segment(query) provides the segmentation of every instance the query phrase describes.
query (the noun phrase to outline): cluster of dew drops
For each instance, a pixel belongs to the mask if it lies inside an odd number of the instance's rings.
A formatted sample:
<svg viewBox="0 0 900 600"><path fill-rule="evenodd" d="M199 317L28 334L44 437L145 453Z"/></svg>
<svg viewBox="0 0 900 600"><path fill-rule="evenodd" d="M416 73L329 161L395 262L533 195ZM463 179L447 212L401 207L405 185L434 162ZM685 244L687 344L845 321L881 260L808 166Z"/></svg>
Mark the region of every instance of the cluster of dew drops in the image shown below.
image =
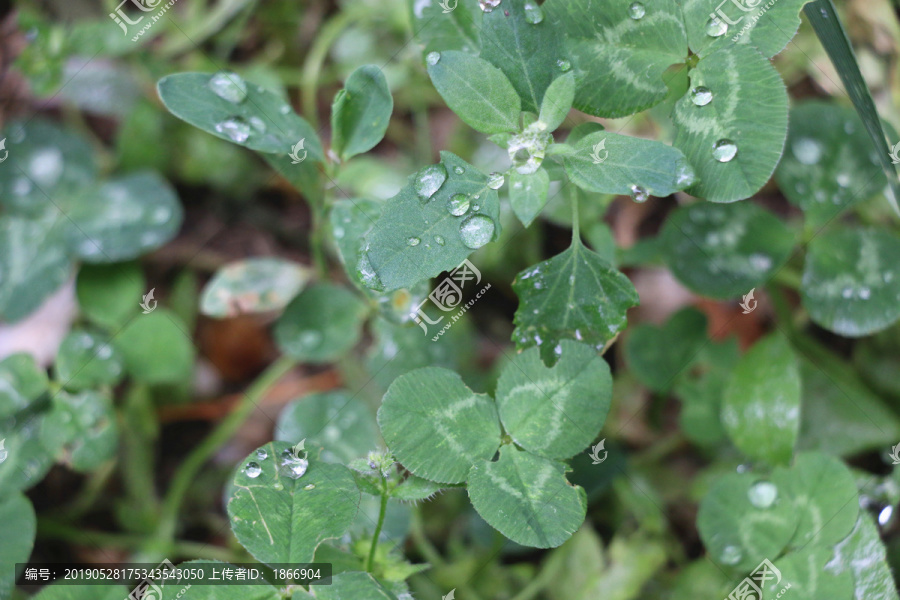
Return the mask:
<svg viewBox="0 0 900 600"><path fill-rule="evenodd" d="M302 477L306 473L308 466L308 460L304 457L297 456L290 448L285 448L281 455L277 472L279 476L296 480ZM256 451L256 460L251 461L246 464L243 469L243 473L248 477L252 479L256 479L262 475L263 471L261 464L268 459L269 455L265 448L261 448ZM276 480L272 487L277 490L282 490L284 487L280 480ZM302 488L308 491L316 488L312 483Z"/></svg>
<svg viewBox="0 0 900 600"><path fill-rule="evenodd" d="M238 143L245 143L253 134L262 135L266 133L267 129L264 120L252 115L247 120L240 116L233 116L215 124L215 130L232 141ZM248 97L247 84L240 76L235 73L227 71L220 71L211 77L208 83L209 89L219 97L235 105L241 105ZM289 104L285 104L278 109L283 116L291 112Z"/></svg>

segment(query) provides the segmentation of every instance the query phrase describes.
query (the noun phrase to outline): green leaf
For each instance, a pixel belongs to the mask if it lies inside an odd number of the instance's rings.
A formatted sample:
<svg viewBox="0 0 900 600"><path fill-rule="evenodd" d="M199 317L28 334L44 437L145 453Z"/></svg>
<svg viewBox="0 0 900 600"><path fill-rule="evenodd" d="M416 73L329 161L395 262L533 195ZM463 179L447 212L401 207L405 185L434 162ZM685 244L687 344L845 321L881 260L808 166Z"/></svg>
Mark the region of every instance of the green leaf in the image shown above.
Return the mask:
<svg viewBox="0 0 900 600"><path fill-rule="evenodd" d="M390 493L391 497L401 501L412 502L416 502L430 499L439 491L446 488L446 485L435 482L413 475L409 475L405 480L394 488Z"/></svg>
<svg viewBox="0 0 900 600"><path fill-rule="evenodd" d="M347 79L344 87L337 95L333 104L331 117L333 150L344 160L372 149L384 137L393 109L393 100L385 77L381 69L374 65L365 65L355 70Z"/></svg>
<svg viewBox="0 0 900 600"><path fill-rule="evenodd" d="M851 109L829 102L807 101L793 107L790 114L790 124L785 153L776 172L779 188L791 203L803 209L808 223L815 226L824 225L847 208L880 192L886 184L886 178L871 148L871 142L866 135L863 124Z"/></svg>
<svg viewBox="0 0 900 600"><path fill-rule="evenodd" d="M883 127L867 84L862 74L851 44L834 5L830 0L817 0L805 6L804 10L810 23L832 61L853 104L864 124L882 168L887 177L892 193L887 197L895 213L900 214L900 183L898 179L896 167L892 162Z"/></svg>
<svg viewBox="0 0 900 600"><path fill-rule="evenodd" d="M86 472L97 468L116 454L119 437L119 431L115 412L110 397L95 391L89 390L74 394L59 392L53 398L53 408L42 421L40 435L46 447L52 447L56 442L63 441L61 461L67 464L75 471Z"/></svg>
<svg viewBox="0 0 900 600"><path fill-rule="evenodd" d="M65 440L60 438L46 439L40 435L41 427L45 413L24 414L0 423L0 440L4 440L5 460L0 463L0 496L21 490L25 490L38 483L46 474L53 464L57 453Z"/></svg>
<svg viewBox="0 0 900 600"><path fill-rule="evenodd" d="M862 513L850 535L834 547L834 556L825 567L828 572L838 575L848 572L852 574L854 583L854 598L870 600L898 600L897 590L887 558L885 549L877 528L868 514Z"/></svg>
<svg viewBox="0 0 900 600"><path fill-rule="evenodd" d="M36 400L49 390L49 382L45 370L38 366L33 356L26 353L16 353L8 356L0 361L0 419L12 416L28 407Z"/></svg>
<svg viewBox="0 0 900 600"><path fill-rule="evenodd" d="M190 585L189 589L185 590L186 583L176 580L161 580L156 582L159 592L150 596L147 600L283 600L279 590L268 584L249 584L230 582L224 585L196 583ZM203 572L206 578L211 577L214 571L221 574L224 569L232 566L228 563L210 560L194 560L179 564L178 568L187 570L192 569ZM147 592L152 594L152 588Z"/></svg>
<svg viewBox="0 0 900 600"><path fill-rule="evenodd" d="M512 286L521 303L515 314L514 339L519 350L537 346L545 363L552 364L558 357L558 347L561 340L566 339L581 341L600 350L624 328L626 323L625 313L629 308L638 304L639 300L634 287L625 275L609 266L602 258L575 239L567 250L518 274Z"/></svg>
<svg viewBox="0 0 900 600"><path fill-rule="evenodd" d="M810 242L803 275L801 292L803 304L813 321L826 329L847 337L860 337L885 329L900 318L900 303L896 302L900 294L900 238L886 231L871 229L842 229L833 230L817 236Z"/></svg>
<svg viewBox="0 0 900 600"><path fill-rule="evenodd" d="M729 436L736 446L747 456L774 464L790 461L798 433L800 420L801 380L795 356L786 339L779 334L772 334L756 343L743 357L734 370L723 397L722 421Z"/></svg>
<svg viewBox="0 0 900 600"><path fill-rule="evenodd" d="M81 311L92 322L106 329L116 329L124 325L130 317L139 312L139 302L146 289L146 282L141 269L135 262L109 265L84 265L79 270L76 285L76 293Z"/></svg>
<svg viewBox="0 0 900 600"><path fill-rule="evenodd" d="M203 314L216 318L226 318L249 313L262 313L282 310L306 284L311 274L309 269L295 262L273 257L268 258L253 258L231 263L219 269L204 288L199 308Z"/></svg>
<svg viewBox="0 0 900 600"><path fill-rule="evenodd" d="M771 482L763 480L753 473L728 473L716 481L702 500L697 517L697 527L711 559L716 563L746 572L754 568L764 559L778 556L787 545L796 530L798 519L789 496L777 487L773 498Z"/></svg>
<svg viewBox="0 0 900 600"><path fill-rule="evenodd" d="M730 298L747 294L751 289L768 282L790 257L794 244L794 233L779 218L758 206L749 202L725 205L700 202L674 210L664 223L660 238L667 264L677 279L694 292L713 298Z"/></svg>
<svg viewBox="0 0 900 600"><path fill-rule="evenodd" d="M832 560L833 549L829 547L807 546L798 551L784 555L774 562L781 574L781 580L773 579L768 582L765 591L766 597L776 598L781 591L787 588L782 597L789 596L797 600L844 600L861 597L853 595L853 577L847 572L835 575L824 567Z"/></svg>
<svg viewBox="0 0 900 600"><path fill-rule="evenodd" d="M28 563L34 543L36 531L36 515L30 500L21 493L15 493L0 501L0 522L6 524L4 536L0 536L0 564L5 565L0 572L0 598L10 598L17 576L21 574L15 568L15 563Z"/></svg>
<svg viewBox="0 0 900 600"><path fill-rule="evenodd" d="M289 403L280 414L275 431L275 439L295 443L306 438L306 448L315 456L324 461L345 463L364 456L378 445L378 434L374 416L362 398L353 397L343 390L312 394Z"/></svg>
<svg viewBox="0 0 900 600"><path fill-rule="evenodd" d="M811 543L818 546L830 546L845 538L853 529L859 514L858 492L854 476L841 460L818 452L799 453L790 469L777 468L772 477L782 492L790 495L799 523L791 543L792 548L801 549Z"/></svg>
<svg viewBox="0 0 900 600"><path fill-rule="evenodd" d="M779 0L773 3L764 1L724 2L720 0L684 0L684 16L691 48L695 53L704 56L736 46L754 47L766 57L770 58L781 52L796 34L800 24L800 10L809 0ZM716 15L718 28L710 23L712 14ZM713 36L709 33L722 31L720 35Z"/></svg>
<svg viewBox="0 0 900 600"><path fill-rule="evenodd" d="M189 378L193 369L195 351L189 332L175 314L165 309L157 308L154 312L133 318L114 339L114 344L123 357L127 371L137 380L149 384L162 384L183 382Z"/></svg>
<svg viewBox="0 0 900 600"><path fill-rule="evenodd" d="M721 343L709 343L702 347L689 370L684 371L676 379L674 393L682 402L681 412L679 416L680 425L686 436L696 443L705 446L715 446L725 439L726 435L720 418L722 397L732 371L740 357L737 340L732 338Z"/></svg>
<svg viewBox="0 0 900 600"><path fill-rule="evenodd" d="M688 191L692 195L715 202L732 202L750 197L768 181L780 159L787 132L788 98L784 83L771 62L747 45L717 51L701 59L690 73L691 91L676 103L673 115L676 131L674 145L683 151L699 179ZM712 98L705 106L697 104L693 91L701 87L708 88ZM719 162L731 155L731 144L738 150L729 161Z"/></svg>
<svg viewBox="0 0 900 600"><path fill-rule="evenodd" d="M397 596L395 595L368 573L360 572L347 572L332 576L332 585L312 587L317 600L397 600Z"/></svg>
<svg viewBox="0 0 900 600"><path fill-rule="evenodd" d="M459 50L477 53L480 48L479 33L482 11L477 3L469 2L447 2L447 6L455 6L450 12L443 8L439 0L410 0L408 4L410 9L410 20L416 39L425 45L425 54L434 51Z"/></svg>
<svg viewBox="0 0 900 600"><path fill-rule="evenodd" d="M383 204L372 200L358 199L337 200L331 206L329 217L332 234L337 247L339 256L351 280L360 283L356 268L365 237L375 224L382 213Z"/></svg>
<svg viewBox="0 0 900 600"><path fill-rule="evenodd" d="M372 288L380 287L385 291L411 287L418 282L456 268L476 249L497 238L500 232L499 199L496 191L487 186L488 177L452 153L444 151L439 164L427 166L411 177L399 194L385 203L383 213L366 239L366 247L358 267ZM467 204L469 212L462 212ZM454 215L451 211L463 214Z"/></svg>
<svg viewBox="0 0 900 600"><path fill-rule="evenodd" d="M653 391L664 392L671 388L679 376L686 372L697 359L701 349L708 341L707 334L707 320L704 314L693 308L686 308L673 315L661 328L648 323L643 323L633 328L628 336L625 346L625 356L631 370L638 379Z"/></svg>
<svg viewBox="0 0 900 600"><path fill-rule="evenodd" d="M46 298L54 292L70 277L72 266L63 240L68 220L54 209L35 219L30 219L7 215L0 216L0 319L10 322L19 321L38 308Z"/></svg>
<svg viewBox="0 0 900 600"><path fill-rule="evenodd" d="M512 84L503 72L485 60L460 51L447 51L438 53L433 52L428 55L428 72L435 87L450 108L465 122L478 131L489 134L509 132L518 130L521 101Z"/></svg>
<svg viewBox="0 0 900 600"><path fill-rule="evenodd" d="M521 174L514 169L510 175L509 198L512 209L524 226L528 227L540 213L548 201L550 180L547 171L541 168L532 174Z"/></svg>
<svg viewBox="0 0 900 600"><path fill-rule="evenodd" d="M35 596L33 600L121 600L129 597L131 590L122 585L70 585L57 583L45 587ZM185 597L184 600L196 600L192 593L189 597Z"/></svg>
<svg viewBox="0 0 900 600"><path fill-rule="evenodd" d="M583 488L569 485L564 474L567 467L562 463L552 461L521 451L510 445L501 447L499 460L495 462L481 461L474 465L469 475L468 490L473 506L486 522L512 541L527 546L543 548L557 547L569 538L583 523L586 511L586 496Z"/></svg>
<svg viewBox="0 0 900 600"><path fill-rule="evenodd" d="M512 358L504 367L497 384L495 395L500 418L505 430L519 446L537 455L552 459L570 458L588 446L599 434L608 413L612 396L612 380L607 363L593 348L564 339L560 344L562 352L556 366L549 368L542 363L538 348L532 348Z"/></svg>
<svg viewBox="0 0 900 600"><path fill-rule="evenodd" d="M510 81L522 102L522 111L538 112L542 104L545 92L559 72L558 61L562 55L558 28L545 21L533 23L543 12L536 2L528 0L505 0L503 5L492 11L483 13L481 31L481 57L500 69Z"/></svg>
<svg viewBox="0 0 900 600"><path fill-rule="evenodd" d="M341 536L350 526L356 516L360 495L351 471L342 465L323 462L310 457L306 473L294 479L290 468L283 466L286 451L290 455L292 443L270 442L248 456L240 472L235 476L234 485L227 507L232 529L239 542L257 559L267 564L311 562L317 546L325 540Z"/></svg>
<svg viewBox="0 0 900 600"><path fill-rule="evenodd" d="M472 392L456 373L442 368L428 367L405 374L394 381L385 395L377 417L385 441L389 449L403 466L420 477L443 483L460 483L465 481L470 469L477 461L491 459L499 446L501 433L496 408L489 396Z"/></svg>
<svg viewBox="0 0 900 600"><path fill-rule="evenodd" d="M694 172L681 150L655 141L601 131L587 135L573 144L574 153L564 156L563 161L567 174L573 183L588 191L602 193L631 195L645 201L647 194L664 197L689 186L695 181Z"/></svg>
<svg viewBox="0 0 900 600"><path fill-rule="evenodd" d="M105 337L86 330L73 330L62 340L54 366L56 378L67 389L75 391L107 385L113 385L119 381L125 373L121 355Z"/></svg>
<svg viewBox="0 0 900 600"><path fill-rule="evenodd" d="M367 313L367 307L356 295L344 287L328 283L319 283L307 288L289 304L274 327L275 341L283 352L301 361L316 363L327 363L341 357L356 345L361 334L361 329Z"/></svg>
<svg viewBox="0 0 900 600"><path fill-rule="evenodd" d="M315 131L304 119L294 113L279 95L247 82L234 73L221 73L213 75L204 73L176 73L160 79L157 88L161 101L171 113L190 124L216 136L260 152L276 154L286 157L298 142L305 141L297 154L313 162L324 162L324 155L321 144ZM243 100L235 102L218 95L212 88L217 82L231 98L240 98L242 94L235 88L245 87L246 94Z"/></svg>
<svg viewBox="0 0 900 600"><path fill-rule="evenodd" d="M550 0L545 6L550 21L565 32L568 53L571 58L578 81L575 105L579 110L601 117L622 117L642 111L663 101L669 93L663 75L671 65L684 62L687 55L687 38L679 4L674 0L642 1L644 15L633 19L630 0Z"/></svg>
<svg viewBox="0 0 900 600"><path fill-rule="evenodd" d="M66 241L72 253L87 262L94 263L116 262L133 259L166 243L178 232L182 222L182 210L175 192L167 182L155 173L145 172L133 174L105 183L98 188L88 189L72 200L68 213L71 224L66 230Z"/></svg>
<svg viewBox="0 0 900 600"><path fill-rule="evenodd" d="M540 108L539 121L545 124L548 131L555 131L564 121L573 105L575 92L575 77L570 71L554 79L547 89Z"/></svg>

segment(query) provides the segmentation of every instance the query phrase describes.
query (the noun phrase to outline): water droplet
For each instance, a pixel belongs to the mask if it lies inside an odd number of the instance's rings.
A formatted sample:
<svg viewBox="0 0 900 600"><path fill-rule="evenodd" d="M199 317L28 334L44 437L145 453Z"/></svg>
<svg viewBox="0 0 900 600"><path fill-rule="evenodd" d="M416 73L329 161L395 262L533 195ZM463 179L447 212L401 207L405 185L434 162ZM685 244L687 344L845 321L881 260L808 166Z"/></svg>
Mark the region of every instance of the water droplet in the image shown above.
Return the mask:
<svg viewBox="0 0 900 600"><path fill-rule="evenodd" d="M15 195L20 196L24 196L30 193L32 189L32 185L30 180L25 177L17 177L13 183L12 190Z"/></svg>
<svg viewBox="0 0 900 600"><path fill-rule="evenodd" d="M719 37L723 35L727 32L728 26L726 23L717 17L711 17L706 25L706 33L711 37Z"/></svg>
<svg viewBox="0 0 900 600"><path fill-rule="evenodd" d="M275 491L280 491L284 489L284 485L279 481L276 481L273 485L273 489L277 490Z"/></svg>
<svg viewBox="0 0 900 600"><path fill-rule="evenodd" d="M454 172L458 175L461 175L465 173L465 169L459 166L458 166L454 168Z"/></svg>
<svg viewBox="0 0 900 600"><path fill-rule="evenodd" d="M846 173L840 173L836 176L836 180L839 186L845 188L849 186L851 182L851 176Z"/></svg>
<svg viewBox="0 0 900 600"><path fill-rule="evenodd" d="M268 456L268 454L266 450L262 448L261 448L256 451L257 458L261 461L266 460Z"/></svg>
<svg viewBox="0 0 900 600"><path fill-rule="evenodd" d="M438 245L443 246L445 245L445 241L443 237L439 235L433 236L435 241Z"/></svg>
<svg viewBox="0 0 900 600"><path fill-rule="evenodd" d="M247 96L247 86L243 79L235 73L223 71L214 75L210 80L208 84L209 88L219 97L234 104L238 104L244 101Z"/></svg>
<svg viewBox="0 0 900 600"><path fill-rule="evenodd" d="M524 6L525 18L528 23L533 24L538 24L542 22L544 18L544 15L541 7L533 0L526 0Z"/></svg>
<svg viewBox="0 0 900 600"><path fill-rule="evenodd" d="M286 452L282 456L279 471L280 475L294 479L298 479L304 475L308 467L308 461L303 458L299 458L293 455L288 448Z"/></svg>
<svg viewBox="0 0 900 600"><path fill-rule="evenodd" d="M641 186L635 185L631 185L631 194L634 201L638 203L642 203L647 201L649 197L649 194L647 190Z"/></svg>
<svg viewBox="0 0 900 600"><path fill-rule="evenodd" d="M890 521L893 513L893 506L885 506L880 512L878 516L878 521L879 525L883 526L887 525Z"/></svg>
<svg viewBox="0 0 900 600"><path fill-rule="evenodd" d="M285 115L289 114L291 111L291 107L286 104L281 107L280 106L279 112L280 114Z"/></svg>
<svg viewBox="0 0 900 600"><path fill-rule="evenodd" d="M253 478L257 478L261 474L262 470L260 466L255 462L250 462L244 467L244 472L248 477Z"/></svg>
<svg viewBox="0 0 900 600"><path fill-rule="evenodd" d="M860 299L864 300L868 300L871 296L871 292L870 288L866 287L863 287L858 290L858 295Z"/></svg>
<svg viewBox="0 0 900 600"><path fill-rule="evenodd" d="M742 557L742 552L737 546L729 545L724 548L720 556L720 561L725 564L730 565L738 564Z"/></svg>
<svg viewBox="0 0 900 600"><path fill-rule="evenodd" d="M415 246L419 245L420 241L421 241L420 238L416 237L412 237L408 238L407 243L410 246Z"/></svg>
<svg viewBox="0 0 900 600"><path fill-rule="evenodd" d="M562 72L568 72L573 68L569 60L562 59L557 60L557 65Z"/></svg>
<svg viewBox="0 0 900 600"><path fill-rule="evenodd" d="M304 487L303 489L307 491L308 491L316 488L315 484L309 484L305 486Z"/></svg>
<svg viewBox="0 0 900 600"><path fill-rule="evenodd" d="M713 97L711 90L704 86L696 86L691 91L691 101L698 106L706 106L712 101Z"/></svg>
<svg viewBox="0 0 900 600"><path fill-rule="evenodd" d="M797 160L803 164L809 165L813 165L818 163L822 155L823 151L822 145L816 140L804 137L796 140L792 145L792 151Z"/></svg>
<svg viewBox="0 0 900 600"><path fill-rule="evenodd" d="M251 131L250 127L241 117L234 117L222 122L216 124L215 128L217 132L223 134L231 140L237 143L243 143L249 138Z"/></svg>
<svg viewBox="0 0 900 600"><path fill-rule="evenodd" d="M635 20L639 20L643 18L646 14L646 10L644 6L641 2L633 2L629 7L629 15L631 19Z"/></svg>
<svg viewBox="0 0 900 600"><path fill-rule="evenodd" d="M266 133L266 126L264 121L258 117L252 115L249 120L251 127L258 133Z"/></svg>
<svg viewBox="0 0 900 600"><path fill-rule="evenodd" d="M297 337L299 344L307 349L312 349L318 347L322 341L322 335L320 331L313 330L300 331Z"/></svg>
<svg viewBox="0 0 900 600"><path fill-rule="evenodd" d="M484 215L477 214L468 218L460 225L460 236L464 245L472 249L477 249L485 245L492 239L495 229L495 225L492 219Z"/></svg>
<svg viewBox="0 0 900 600"><path fill-rule="evenodd" d="M455 216L461 216L468 212L470 205L469 197L464 194L458 193L452 196L449 201L448 209L450 213Z"/></svg>
<svg viewBox="0 0 900 600"><path fill-rule="evenodd" d="M445 167L441 164L437 164L427 166L420 170L416 176L414 187L419 197L423 199L430 199L440 188L446 180L447 174Z"/></svg>
<svg viewBox="0 0 900 600"><path fill-rule="evenodd" d="M503 186L505 179L502 173L494 172L489 175L487 185L492 189L496 190Z"/></svg>
<svg viewBox="0 0 900 600"><path fill-rule="evenodd" d="M778 492L777 488L773 483L766 481L761 481L751 486L748 491L748 499L755 508L766 509L772 506L777 498Z"/></svg>
<svg viewBox="0 0 900 600"><path fill-rule="evenodd" d="M63 156L60 150L54 147L48 147L37 150L30 157L27 169L31 177L40 186L48 187L56 184L64 171Z"/></svg>
<svg viewBox="0 0 900 600"><path fill-rule="evenodd" d="M736 145L730 140L726 139L722 139L713 144L713 157L719 162L725 163L731 161L736 156L738 149Z"/></svg>
<svg viewBox="0 0 900 600"><path fill-rule="evenodd" d="M437 64L440 60L441 56L439 52L434 51L427 54L426 59L427 64L432 66Z"/></svg>
<svg viewBox="0 0 900 600"><path fill-rule="evenodd" d="M479 5L482 11L486 13L490 13L501 4L501 0L479 0Z"/></svg>

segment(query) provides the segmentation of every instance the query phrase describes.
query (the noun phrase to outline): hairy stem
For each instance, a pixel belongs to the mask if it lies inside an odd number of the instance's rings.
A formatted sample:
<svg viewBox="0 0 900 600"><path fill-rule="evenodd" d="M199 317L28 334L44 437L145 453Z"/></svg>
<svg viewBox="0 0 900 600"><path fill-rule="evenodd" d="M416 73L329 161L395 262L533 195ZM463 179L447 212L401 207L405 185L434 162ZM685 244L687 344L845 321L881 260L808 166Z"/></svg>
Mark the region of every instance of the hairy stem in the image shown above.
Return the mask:
<svg viewBox="0 0 900 600"><path fill-rule="evenodd" d="M379 513L378 521L375 529L366 564L366 571L370 573L373 571L374 559L378 541L380 535L385 521L388 497L386 486L382 479L382 490Z"/></svg>

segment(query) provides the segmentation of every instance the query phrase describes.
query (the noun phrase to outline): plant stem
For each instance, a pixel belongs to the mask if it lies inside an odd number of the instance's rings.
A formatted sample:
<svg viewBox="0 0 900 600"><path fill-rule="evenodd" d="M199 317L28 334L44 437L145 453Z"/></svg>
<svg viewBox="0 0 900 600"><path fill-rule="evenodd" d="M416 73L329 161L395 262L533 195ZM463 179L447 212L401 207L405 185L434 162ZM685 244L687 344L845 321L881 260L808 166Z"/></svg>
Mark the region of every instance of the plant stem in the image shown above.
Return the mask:
<svg viewBox="0 0 900 600"><path fill-rule="evenodd" d="M303 66L301 81L302 99L302 110L304 115L314 128L318 128L317 99L317 93L320 73L329 49L344 30L348 26L357 18L354 12L340 11L324 25L310 48Z"/></svg>
<svg viewBox="0 0 900 600"><path fill-rule="evenodd" d="M570 200L572 211L572 237L573 243L580 240L580 225L579 218L578 195L576 186L571 183L570 196Z"/></svg>
<svg viewBox="0 0 900 600"><path fill-rule="evenodd" d="M380 535L385 521L388 498L386 487L383 479L382 481L382 491L380 504L379 517L374 533L366 564L366 571L370 573L373 571L374 559L378 541Z"/></svg>
<svg viewBox="0 0 900 600"><path fill-rule="evenodd" d="M295 366L296 361L288 357L281 357L266 369L250 387L236 408L191 452L180 466L173 477L163 502L156 542L171 543L175 536L178 513L187 492L208 459L225 443L233 436L254 410L259 402L273 385Z"/></svg>

